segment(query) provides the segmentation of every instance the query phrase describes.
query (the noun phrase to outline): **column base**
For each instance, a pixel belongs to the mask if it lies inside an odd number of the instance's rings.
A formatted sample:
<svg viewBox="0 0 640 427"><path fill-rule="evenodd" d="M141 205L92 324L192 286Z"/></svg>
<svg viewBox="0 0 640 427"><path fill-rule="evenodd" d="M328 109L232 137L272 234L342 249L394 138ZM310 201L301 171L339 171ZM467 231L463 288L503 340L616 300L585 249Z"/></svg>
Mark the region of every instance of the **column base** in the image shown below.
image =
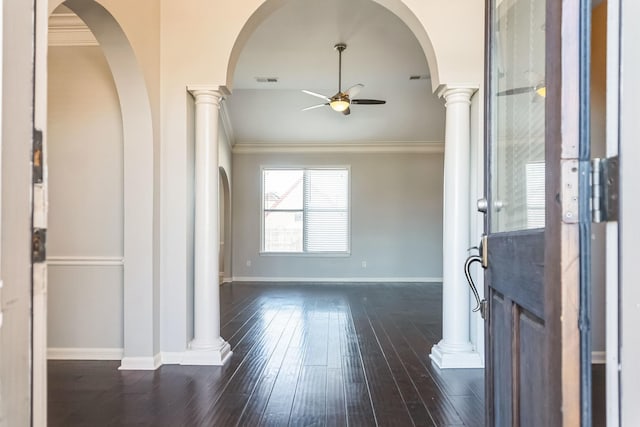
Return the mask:
<svg viewBox="0 0 640 427"><path fill-rule="evenodd" d="M439 369L459 369L484 368L482 356L474 350L470 344L463 350L451 348L446 344L440 342L432 347L430 358Z"/></svg>
<svg viewBox="0 0 640 427"><path fill-rule="evenodd" d="M220 338L220 346L208 346L210 347L197 346L190 344L190 348L184 352L180 365L203 365L222 366L227 362L232 354L230 346L228 343Z"/></svg>

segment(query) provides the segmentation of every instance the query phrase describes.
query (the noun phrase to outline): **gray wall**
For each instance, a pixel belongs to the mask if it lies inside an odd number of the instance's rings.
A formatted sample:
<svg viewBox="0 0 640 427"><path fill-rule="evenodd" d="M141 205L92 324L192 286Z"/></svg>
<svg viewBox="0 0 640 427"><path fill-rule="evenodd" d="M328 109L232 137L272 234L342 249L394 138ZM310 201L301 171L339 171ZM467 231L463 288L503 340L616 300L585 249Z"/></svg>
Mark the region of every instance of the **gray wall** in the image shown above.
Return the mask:
<svg viewBox="0 0 640 427"><path fill-rule="evenodd" d="M123 149L122 122L118 98L110 70L100 47L52 47L49 51L49 99L48 106L50 199L48 257L52 261L49 266L48 344L50 348L105 348L118 349L123 347L123 266L116 261L123 258Z"/></svg>
<svg viewBox="0 0 640 427"><path fill-rule="evenodd" d="M429 278L440 279L442 275L442 214L443 154L404 154L345 153L335 154L294 154L273 153L269 154L235 154L233 158L233 279L276 279L280 278L321 279L388 279L423 280ZM344 257L277 255L260 255L261 166L334 166L349 165L351 169L351 255ZM364 260L368 267L361 267Z"/></svg>

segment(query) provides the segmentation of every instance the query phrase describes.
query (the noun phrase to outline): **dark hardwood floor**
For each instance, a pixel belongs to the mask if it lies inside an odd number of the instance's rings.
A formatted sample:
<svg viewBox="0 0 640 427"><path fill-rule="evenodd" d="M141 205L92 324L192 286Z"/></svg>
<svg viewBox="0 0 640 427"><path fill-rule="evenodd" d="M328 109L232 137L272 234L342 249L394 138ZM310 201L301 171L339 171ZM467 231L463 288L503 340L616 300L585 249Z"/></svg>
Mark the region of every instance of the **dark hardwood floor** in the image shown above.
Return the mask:
<svg viewBox="0 0 640 427"><path fill-rule="evenodd" d="M299 285L232 284L221 287L223 337L229 341L234 351L232 358L224 367L163 366L156 371L118 371L119 362L49 361L49 426L55 426L366 426L484 426L483 370L437 370L428 358L431 346L439 340L441 331L441 286L428 284L395 285ZM604 365L594 365L594 427L604 426Z"/></svg>
<svg viewBox="0 0 640 427"><path fill-rule="evenodd" d="M49 366L49 425L56 426L138 425L143 426L411 426L483 426L483 370L437 370L428 358L431 346L439 340L441 331L441 286L431 284L301 285L232 284L221 287L223 337L229 341L235 354L225 367L200 367L165 365L153 372L117 370L119 362L50 361Z"/></svg>

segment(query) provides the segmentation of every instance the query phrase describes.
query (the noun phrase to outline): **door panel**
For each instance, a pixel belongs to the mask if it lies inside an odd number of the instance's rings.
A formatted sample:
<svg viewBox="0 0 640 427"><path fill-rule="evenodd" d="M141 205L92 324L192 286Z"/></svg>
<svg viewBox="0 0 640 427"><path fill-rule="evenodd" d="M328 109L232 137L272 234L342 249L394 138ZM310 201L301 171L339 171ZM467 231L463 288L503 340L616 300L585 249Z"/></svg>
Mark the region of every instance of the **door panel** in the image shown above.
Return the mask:
<svg viewBox="0 0 640 427"><path fill-rule="evenodd" d="M491 251L492 260L509 260L512 265L517 262L518 268L507 268L499 262L489 263L488 274L490 281L492 275L497 275L496 280L491 281L493 289L503 294L508 294L511 299L538 317L543 317L544 302L543 287L544 263L544 230L532 230L509 233L489 234L488 245Z"/></svg>
<svg viewBox="0 0 640 427"><path fill-rule="evenodd" d="M504 299L499 293L494 291L491 295L490 305L491 309L489 322L492 326L489 332L491 338L485 342L493 344L494 352L485 360L489 361L487 368L487 378L492 379L489 383L493 392L486 394L500 396L500 399L495 399L494 404L486 406L494 417L495 422L489 425L510 427L512 418L512 398L511 394L512 384L512 369L493 369L493 375L489 374L493 367L510 366L512 357L510 332L512 328L511 321L511 301Z"/></svg>
<svg viewBox="0 0 640 427"><path fill-rule="evenodd" d="M523 310L517 314L519 319L518 336L520 363L518 369L519 401L528 403L519 406L520 413L519 417L521 426L539 427L547 424L545 418L544 403L541 398L544 394L545 386L543 373L544 367L543 359L539 355L539 349L544 348L545 342L545 326L542 319L532 316ZM530 373L537 373L537 375L530 375Z"/></svg>
<svg viewBox="0 0 640 427"><path fill-rule="evenodd" d="M485 284L489 315L486 325L487 426L580 426L580 337L578 320L580 272L580 223L585 217L581 196L584 190L580 183L579 150L589 141L580 138L580 62L579 58L580 0L487 0L487 42L485 166L485 189L488 205L485 221L487 266Z"/></svg>

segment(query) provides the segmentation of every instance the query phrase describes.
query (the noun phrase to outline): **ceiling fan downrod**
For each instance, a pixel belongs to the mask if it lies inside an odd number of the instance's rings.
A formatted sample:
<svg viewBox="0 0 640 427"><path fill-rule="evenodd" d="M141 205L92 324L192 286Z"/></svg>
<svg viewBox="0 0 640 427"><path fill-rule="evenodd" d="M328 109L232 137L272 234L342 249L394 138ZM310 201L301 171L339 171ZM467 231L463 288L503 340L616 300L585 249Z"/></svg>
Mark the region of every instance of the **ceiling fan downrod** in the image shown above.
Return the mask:
<svg viewBox="0 0 640 427"><path fill-rule="evenodd" d="M338 73L339 78L338 85L339 89L338 92L342 94L341 85L341 72L342 52L346 49L347 45L343 43L339 43L335 45L334 44L334 49L336 49L339 53L339 75Z"/></svg>

